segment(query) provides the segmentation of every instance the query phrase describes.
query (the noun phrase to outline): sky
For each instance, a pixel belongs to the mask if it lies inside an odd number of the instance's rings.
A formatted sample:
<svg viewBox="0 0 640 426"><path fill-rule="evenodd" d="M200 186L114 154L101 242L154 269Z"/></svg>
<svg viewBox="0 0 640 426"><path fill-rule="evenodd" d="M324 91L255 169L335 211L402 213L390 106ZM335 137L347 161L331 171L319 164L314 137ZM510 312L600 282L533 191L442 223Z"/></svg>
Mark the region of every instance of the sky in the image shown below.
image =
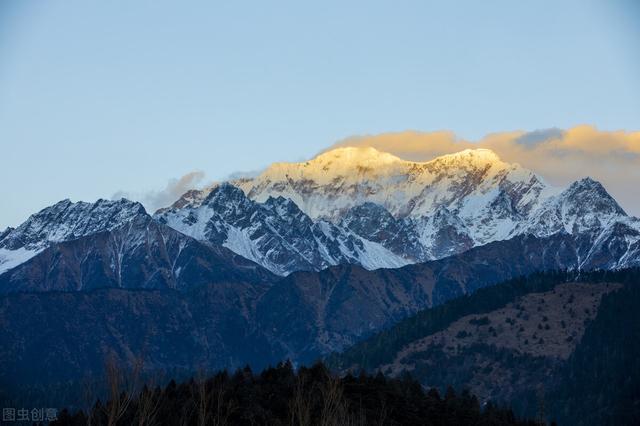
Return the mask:
<svg viewBox="0 0 640 426"><path fill-rule="evenodd" d="M3 0L0 5L0 228L16 225L36 211L63 198L88 201L125 194L145 201L149 207L164 203L183 188L225 178L236 172L260 170L274 161L297 161L309 158L334 143L357 136L414 132L448 132L460 140L481 144L495 132L527 132L592 128L606 135L629 135L631 149L620 158L637 156L634 137L640 126L640 2L634 0L496 1L325 1L321 2L123 1L65 1ZM610 138L594 139L599 155L608 158ZM618 174L637 163L613 160L607 166ZM631 200L630 190L615 186L611 192ZM640 216L640 205L621 202L629 212ZM589 167L578 161L570 168Z"/></svg>

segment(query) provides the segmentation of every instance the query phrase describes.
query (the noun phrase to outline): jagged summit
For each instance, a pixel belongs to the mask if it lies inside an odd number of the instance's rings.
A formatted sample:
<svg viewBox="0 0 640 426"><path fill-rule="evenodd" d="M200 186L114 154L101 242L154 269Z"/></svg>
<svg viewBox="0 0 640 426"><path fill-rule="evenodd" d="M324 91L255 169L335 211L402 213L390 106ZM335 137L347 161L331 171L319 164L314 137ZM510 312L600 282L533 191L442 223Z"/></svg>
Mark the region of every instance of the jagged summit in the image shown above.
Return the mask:
<svg viewBox="0 0 640 426"><path fill-rule="evenodd" d="M285 275L296 270L317 270L340 264L359 264L369 268L402 266L410 262L380 245L363 239L348 229L323 221L313 221L291 199L280 196L269 197L262 203L249 199L242 190L228 183L223 183L213 189L202 203L176 208L172 207L156 213L153 218L185 234L214 245L222 245L280 275Z"/></svg>
<svg viewBox="0 0 640 426"><path fill-rule="evenodd" d="M149 217L141 203L123 199L117 200L110 200L100 199L93 203L85 202L73 202L67 198L32 215L24 222L16 228L2 234L0 241L0 273L27 260L46 248L53 243L72 240L85 236L115 229L131 221L137 217Z"/></svg>
<svg viewBox="0 0 640 426"><path fill-rule="evenodd" d="M623 208L618 203L608 192L600 182L595 180L590 177L586 177L574 182L568 187L565 193L565 198L578 198L582 200L591 200L584 206L592 211L596 210L600 212L625 216L627 215Z"/></svg>
<svg viewBox="0 0 640 426"><path fill-rule="evenodd" d="M72 239L117 227L129 221L135 216L147 214L142 204L122 198L118 200L110 200L100 199L93 203L83 202L73 202L67 198L32 215L23 223L6 235L0 242L0 247L12 249L23 247L30 250L41 248L50 242L57 242Z"/></svg>

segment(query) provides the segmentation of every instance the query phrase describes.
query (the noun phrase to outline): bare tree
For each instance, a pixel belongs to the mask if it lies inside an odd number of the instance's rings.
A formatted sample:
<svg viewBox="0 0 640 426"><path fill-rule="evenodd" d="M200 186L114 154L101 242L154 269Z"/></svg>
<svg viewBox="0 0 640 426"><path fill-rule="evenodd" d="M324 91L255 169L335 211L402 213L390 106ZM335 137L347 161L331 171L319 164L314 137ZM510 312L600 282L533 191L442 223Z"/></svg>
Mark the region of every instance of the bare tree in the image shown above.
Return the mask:
<svg viewBox="0 0 640 426"><path fill-rule="evenodd" d="M540 384L536 390L537 406L537 410L536 423L543 426L547 424L546 420L545 407L545 394L544 385Z"/></svg>
<svg viewBox="0 0 640 426"><path fill-rule="evenodd" d="M380 408L378 418L376 422L376 424L380 426L384 426L387 422L388 412L387 410L386 399L382 398L380 404Z"/></svg>
<svg viewBox="0 0 640 426"><path fill-rule="evenodd" d="M328 372L326 381L322 386L320 390L322 398L322 405L319 426L342 426L350 423L348 408L343 392L343 388L340 382L339 378L332 377Z"/></svg>
<svg viewBox="0 0 640 426"><path fill-rule="evenodd" d="M94 405L96 401L96 395L95 391L96 385L95 380L93 380L89 377L86 377L82 383L82 396L84 409L87 414L86 418L87 426L92 426L94 422L93 418L94 414Z"/></svg>
<svg viewBox="0 0 640 426"><path fill-rule="evenodd" d="M229 419L233 413L238 408L235 402L227 397L227 392L226 385L223 381L219 383L214 383L215 413L213 420L213 426L225 426L229 424Z"/></svg>
<svg viewBox="0 0 640 426"><path fill-rule="evenodd" d="M299 373L296 378L296 382L294 386L292 398L289 403L290 423L293 426L311 426L311 415L312 401L309 393L306 388L305 378Z"/></svg>
<svg viewBox="0 0 640 426"><path fill-rule="evenodd" d="M135 396L138 387L143 363L141 358L136 359L133 364L133 368L129 371L120 368L113 352L107 357L105 369L105 373L107 382L108 402L103 408L107 418L107 422L108 426L116 426L118 422L126 412Z"/></svg>
<svg viewBox="0 0 640 426"><path fill-rule="evenodd" d="M154 426L156 423L156 419L162 394L159 388L154 391L152 386L145 386L138 396L138 402L136 416L135 420L138 426Z"/></svg>
<svg viewBox="0 0 640 426"><path fill-rule="evenodd" d="M229 424L229 419L233 413L237 408L235 402L227 397L228 394L224 380L206 379L201 370L198 375L198 379L194 383L196 396L197 422L199 426L213 425L214 426L225 426Z"/></svg>
<svg viewBox="0 0 640 426"><path fill-rule="evenodd" d="M197 424L200 426L206 426L210 415L210 397L207 389L206 376L201 369L198 373L197 378L194 384L195 388L196 401L197 407Z"/></svg>

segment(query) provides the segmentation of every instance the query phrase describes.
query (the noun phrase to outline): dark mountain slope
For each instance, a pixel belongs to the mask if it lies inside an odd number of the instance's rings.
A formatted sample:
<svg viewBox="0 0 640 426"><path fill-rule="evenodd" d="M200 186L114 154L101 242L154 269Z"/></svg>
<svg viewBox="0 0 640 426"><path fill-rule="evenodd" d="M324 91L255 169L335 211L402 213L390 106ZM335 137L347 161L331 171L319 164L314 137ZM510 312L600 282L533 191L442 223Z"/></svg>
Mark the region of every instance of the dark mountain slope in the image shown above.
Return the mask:
<svg viewBox="0 0 640 426"><path fill-rule="evenodd" d="M291 357L311 361L320 354L343 349L363 338L427 307L439 305L446 301L507 279L539 271L577 268L578 258L574 239L566 234L544 239L527 236L491 243L445 259L400 268L368 271L356 266L333 267L317 273L295 273L280 281L267 291L258 304L258 319L269 336L281 345Z"/></svg>
<svg viewBox="0 0 640 426"><path fill-rule="evenodd" d="M44 385L102 375L107 358L113 355L120 365L131 365L141 357L148 372L177 370L191 372L201 368L205 370L242 365L246 363L262 366L281 358L279 354L272 355L269 344L256 333L252 315L254 302L264 290L262 285L231 283L218 283L187 291L101 289L81 292L18 293L0 297L0 366L0 388L15 394L31 385Z"/></svg>

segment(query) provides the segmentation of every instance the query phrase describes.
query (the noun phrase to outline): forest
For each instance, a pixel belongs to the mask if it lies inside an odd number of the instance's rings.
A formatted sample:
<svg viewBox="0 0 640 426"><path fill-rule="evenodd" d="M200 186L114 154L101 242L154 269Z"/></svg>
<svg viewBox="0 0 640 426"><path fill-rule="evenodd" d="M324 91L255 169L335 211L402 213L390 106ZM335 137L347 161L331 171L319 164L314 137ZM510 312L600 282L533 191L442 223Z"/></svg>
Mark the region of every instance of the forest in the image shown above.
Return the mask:
<svg viewBox="0 0 640 426"><path fill-rule="evenodd" d="M285 362L255 375L248 366L232 374L222 371L206 378L195 378L179 384L172 380L167 386L152 388L144 387L138 392L120 392L121 378L111 373L112 394L105 403L98 401L91 410L71 412L65 408L52 425L242 425L320 425L324 426L365 425L505 425L540 425L537 421L518 419L511 409L488 403L481 407L477 398L466 391L456 392L450 387L442 395L435 389L426 390L409 376L398 378L388 378L381 374L369 375L363 372L358 375L348 374L342 377L333 375L321 361L308 368L302 367L296 370L290 362Z"/></svg>

